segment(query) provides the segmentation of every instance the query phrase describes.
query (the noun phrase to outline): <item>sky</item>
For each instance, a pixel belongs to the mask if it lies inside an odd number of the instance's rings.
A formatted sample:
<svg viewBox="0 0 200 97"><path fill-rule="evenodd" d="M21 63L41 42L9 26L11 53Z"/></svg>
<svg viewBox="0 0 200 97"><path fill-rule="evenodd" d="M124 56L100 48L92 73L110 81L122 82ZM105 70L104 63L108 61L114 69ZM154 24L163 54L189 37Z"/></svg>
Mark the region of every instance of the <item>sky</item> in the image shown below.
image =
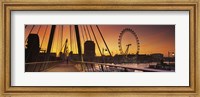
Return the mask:
<svg viewBox="0 0 200 97"><path fill-rule="evenodd" d="M138 38L140 45L140 49L139 54L144 54L161 53L165 55L163 56L168 56L168 52L175 52L175 25L98 25L99 28L107 44L110 51L113 56L116 54L120 54L118 41L120 33L125 29L128 28L133 30L136 34ZM69 51L73 50L73 53L78 53L77 45L76 40L74 25L56 25L56 28L53 41L51 52L58 53L63 50L62 48L66 40L67 38L68 40L68 45ZM38 34L40 39L40 47L42 50L46 50L47 48L49 37L50 35L51 25L26 25L25 30L25 40L26 40L29 34ZM91 40L95 42L95 40L92 31L90 27L92 27L93 30L98 42L101 49L101 50L106 49L106 47L97 29L96 25L79 25L78 24L81 41L82 52L84 52L84 42L87 40ZM123 52L127 49L127 44L131 44L130 48L129 46L128 54L134 54L137 52L136 37L131 33L127 31L123 34L121 42ZM95 44L95 52L97 56L101 56L98 49L96 43ZM108 51L104 51L104 55L109 55ZM91 36L91 39L88 37Z"/></svg>

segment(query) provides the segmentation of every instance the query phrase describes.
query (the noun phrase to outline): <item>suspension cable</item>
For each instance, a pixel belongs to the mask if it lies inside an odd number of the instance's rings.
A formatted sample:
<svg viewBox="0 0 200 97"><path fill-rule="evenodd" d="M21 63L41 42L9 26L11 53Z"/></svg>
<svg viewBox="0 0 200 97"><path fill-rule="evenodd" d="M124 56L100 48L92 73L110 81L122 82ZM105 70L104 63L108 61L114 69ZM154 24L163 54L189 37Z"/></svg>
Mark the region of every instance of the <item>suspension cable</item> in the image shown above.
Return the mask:
<svg viewBox="0 0 200 97"><path fill-rule="evenodd" d="M64 28L62 24L61 26L61 33L62 31L61 38L61 44L62 46L63 38L63 28Z"/></svg>
<svg viewBox="0 0 200 97"><path fill-rule="evenodd" d="M91 25L90 26L91 30L93 34L95 41L98 47L99 51L102 57L102 53L99 45L95 35Z"/></svg>
<svg viewBox="0 0 200 97"><path fill-rule="evenodd" d="M37 33L38 35L41 28L41 26L39 26Z"/></svg>
<svg viewBox="0 0 200 97"><path fill-rule="evenodd" d="M70 31L70 49L72 52L72 34L71 25L69 25Z"/></svg>
<svg viewBox="0 0 200 97"><path fill-rule="evenodd" d="M33 30L35 26L34 24L29 33L28 36L29 34L31 34L31 33ZM26 40L24 41L27 42L28 38L29 37L27 36Z"/></svg>
<svg viewBox="0 0 200 97"><path fill-rule="evenodd" d="M53 41L56 41L55 36L56 38L56 34L54 33L52 45L52 47L50 52L53 52L53 48L55 48L55 46L56 42ZM56 24L55 29L56 31L57 26ZM52 30L52 25L51 28ZM50 30L50 32L51 32L51 31ZM49 37L50 37L50 36L49 35Z"/></svg>
<svg viewBox="0 0 200 97"><path fill-rule="evenodd" d="M84 42L83 43L85 42L85 39L82 26L80 26L80 28L83 39Z"/></svg>
<svg viewBox="0 0 200 97"><path fill-rule="evenodd" d="M77 50L77 44L76 46L77 41L76 37L75 30L73 30L74 32L73 37L74 41L73 45L74 49L73 47L74 51L75 54Z"/></svg>
<svg viewBox="0 0 200 97"><path fill-rule="evenodd" d="M45 33L44 33L40 47L42 47L44 41L44 37L45 38L48 26L48 24L45 29Z"/></svg>
<svg viewBox="0 0 200 97"><path fill-rule="evenodd" d="M84 31L86 35L86 40L88 40L88 36L84 25L83 24Z"/></svg>
<svg viewBox="0 0 200 97"><path fill-rule="evenodd" d="M99 33L100 33L101 37L102 38L105 45L111 57L112 55L108 47L102 34L98 26L96 25L97 28Z"/></svg>
<svg viewBox="0 0 200 97"><path fill-rule="evenodd" d="M92 40L91 37L87 24L86 27L90 40Z"/></svg>
<svg viewBox="0 0 200 97"><path fill-rule="evenodd" d="M74 38L75 42L74 44L75 48L75 52L76 50L78 55L78 48L77 41L76 34L74 34ZM75 27L74 30L75 31ZM77 32L73 32L75 33Z"/></svg>
<svg viewBox="0 0 200 97"><path fill-rule="evenodd" d="M57 39L56 43L57 41L56 46L57 44L56 49L56 54L58 50L58 45L59 41L58 43L59 39L60 26L58 26L57 30L58 29Z"/></svg>

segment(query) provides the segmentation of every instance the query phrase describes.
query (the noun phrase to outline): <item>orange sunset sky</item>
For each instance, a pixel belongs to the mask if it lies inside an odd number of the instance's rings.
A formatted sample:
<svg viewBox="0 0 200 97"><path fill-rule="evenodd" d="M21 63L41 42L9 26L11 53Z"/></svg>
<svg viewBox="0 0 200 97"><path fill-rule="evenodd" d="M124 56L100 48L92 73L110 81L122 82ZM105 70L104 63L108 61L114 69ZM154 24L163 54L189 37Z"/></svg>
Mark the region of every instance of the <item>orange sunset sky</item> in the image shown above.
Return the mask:
<svg viewBox="0 0 200 97"><path fill-rule="evenodd" d="M175 52L175 25L98 25L111 52L113 56L116 54L120 54L118 46L118 41L120 33L123 29L128 28L132 29L137 35L139 39L140 45L140 50L139 54L143 54L160 53L164 54L164 56L168 56L168 51L172 51ZM58 54L61 50L61 48L67 38L68 40L68 45L69 51L73 51L74 53L78 53L76 42L75 32L74 25L71 25L71 39L70 36L70 25L56 25L56 29L52 46L51 52L55 52ZM32 25L26 25L25 32L25 40L26 40L29 34L32 33L38 33L40 40L40 47L42 50L46 50L47 48L49 36L50 35L51 25L34 25L34 29ZM122 38L122 42L121 40L123 51L127 50L126 49L126 44L131 44L130 48L128 52L130 54L135 54L136 52L136 40L134 36L130 33L125 33ZM82 47L82 54L84 51L83 46L85 40L90 40L89 38L87 39L85 38L90 36L95 43L95 41L89 25L87 25L89 31L89 34L88 33L84 32L84 26L86 29L86 25L79 25L79 29ZM95 25L91 25L97 38L99 44L101 49L106 48L100 35ZM101 55L100 54L96 44L95 46L95 51L97 56ZM109 55L109 54L106 50L104 53L105 55Z"/></svg>

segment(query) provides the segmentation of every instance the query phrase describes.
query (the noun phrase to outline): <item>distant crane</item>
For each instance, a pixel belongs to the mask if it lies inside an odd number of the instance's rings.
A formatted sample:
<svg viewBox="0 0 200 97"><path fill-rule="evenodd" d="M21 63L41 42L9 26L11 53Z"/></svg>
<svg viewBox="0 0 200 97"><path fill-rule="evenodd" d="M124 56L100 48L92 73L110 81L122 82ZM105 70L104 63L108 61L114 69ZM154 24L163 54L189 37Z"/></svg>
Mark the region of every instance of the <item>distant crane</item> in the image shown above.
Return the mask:
<svg viewBox="0 0 200 97"><path fill-rule="evenodd" d="M65 43L62 47L60 53L60 57L64 60L65 60L67 55L68 55L68 49L67 42L68 44L68 39L66 39ZM62 55L62 52L61 52L64 47L64 51Z"/></svg>
<svg viewBox="0 0 200 97"><path fill-rule="evenodd" d="M126 58L127 57L129 48L131 45L132 44L128 44L126 45L127 47L125 53Z"/></svg>
<svg viewBox="0 0 200 97"><path fill-rule="evenodd" d="M67 56L68 54L68 46L67 45L68 39L66 39L65 43L64 52Z"/></svg>

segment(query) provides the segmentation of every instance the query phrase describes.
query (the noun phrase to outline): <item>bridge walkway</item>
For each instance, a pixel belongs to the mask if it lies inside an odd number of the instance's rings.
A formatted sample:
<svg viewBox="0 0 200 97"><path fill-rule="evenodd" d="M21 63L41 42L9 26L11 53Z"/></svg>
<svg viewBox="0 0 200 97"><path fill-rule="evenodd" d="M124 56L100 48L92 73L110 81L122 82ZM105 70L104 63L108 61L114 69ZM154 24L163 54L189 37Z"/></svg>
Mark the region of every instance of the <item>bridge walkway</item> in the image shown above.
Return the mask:
<svg viewBox="0 0 200 97"><path fill-rule="evenodd" d="M47 72L79 72L79 70L72 64L68 64L65 62L61 62L63 63L60 63L44 71Z"/></svg>

